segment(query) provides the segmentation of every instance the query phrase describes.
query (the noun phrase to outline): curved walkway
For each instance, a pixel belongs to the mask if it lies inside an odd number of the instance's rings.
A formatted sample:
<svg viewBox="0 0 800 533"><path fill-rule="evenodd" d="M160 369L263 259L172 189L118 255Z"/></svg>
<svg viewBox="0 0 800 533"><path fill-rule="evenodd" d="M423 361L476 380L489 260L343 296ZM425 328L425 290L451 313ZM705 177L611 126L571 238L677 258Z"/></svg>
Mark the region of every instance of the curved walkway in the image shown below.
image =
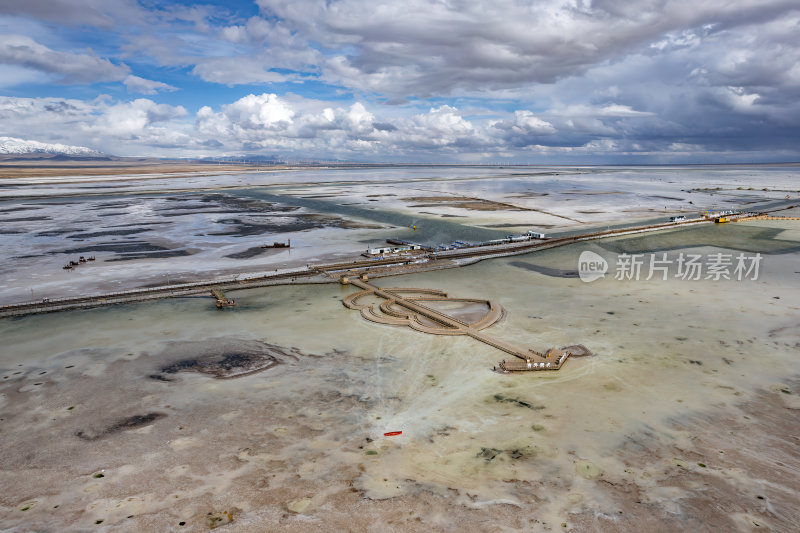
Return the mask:
<svg viewBox="0 0 800 533"><path fill-rule="evenodd" d="M343 278L342 283L351 284L363 290L347 295L343 300L343 304L350 309L358 310L365 319L373 322L392 325L404 325L421 332L439 335L467 335L475 339L514 356L517 360L500 362L500 371L510 372L519 371L558 370L574 351L576 356L591 354L586 348L578 345L562 349L552 348L545 353L534 350L517 347L488 335L480 330L485 329L498 321L503 315L503 308L495 301L463 298L449 298L445 292L431 289L398 288L382 289L363 280L355 279L347 280ZM473 324L465 322L421 303L425 301L447 301L485 304L489 309L487 313ZM375 303L360 303L359 300L368 296L374 296L385 299L377 305L380 313L375 310Z"/></svg>

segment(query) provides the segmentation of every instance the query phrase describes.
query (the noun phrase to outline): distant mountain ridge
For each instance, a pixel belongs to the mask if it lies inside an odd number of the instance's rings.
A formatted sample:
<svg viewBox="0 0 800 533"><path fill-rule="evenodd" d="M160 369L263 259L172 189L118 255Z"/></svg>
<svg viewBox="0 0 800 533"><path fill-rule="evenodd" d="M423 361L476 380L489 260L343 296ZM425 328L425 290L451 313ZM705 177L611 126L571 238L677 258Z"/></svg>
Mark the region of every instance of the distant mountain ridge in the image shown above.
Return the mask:
<svg viewBox="0 0 800 533"><path fill-rule="evenodd" d="M86 147L60 144L53 144L10 137L0 137L0 155L50 154L77 157L102 157L104 154Z"/></svg>

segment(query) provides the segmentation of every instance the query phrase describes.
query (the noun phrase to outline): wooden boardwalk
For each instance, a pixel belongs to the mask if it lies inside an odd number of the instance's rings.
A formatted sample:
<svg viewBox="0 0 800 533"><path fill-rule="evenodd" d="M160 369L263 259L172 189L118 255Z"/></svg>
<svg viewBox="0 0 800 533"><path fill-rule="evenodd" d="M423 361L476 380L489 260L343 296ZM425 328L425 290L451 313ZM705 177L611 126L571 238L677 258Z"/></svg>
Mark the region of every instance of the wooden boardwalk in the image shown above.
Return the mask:
<svg viewBox="0 0 800 533"><path fill-rule="evenodd" d="M749 217L744 217L733 219L731 221L741 222L757 220L774 220L778 221L793 220L800 220L800 217L784 216L760 215Z"/></svg>
<svg viewBox="0 0 800 533"><path fill-rule="evenodd" d="M416 301L417 297L433 301L453 301L476 302L469 299L449 299L445 293L429 289L383 289L369 283L365 280L342 278L342 284L351 284L363 290L347 296L342 302L346 307L360 311L363 317L374 322L395 325L405 325L422 332L441 335L466 335L513 356L515 360L499 362L499 370L505 372L552 370L558 370L573 353L577 356L591 354L588 350L580 345L568 347L564 349L552 348L545 353L528 348L522 348L496 338L482 331L497 321L502 315L502 309L497 303L487 300L490 311L476 322L471 324ZM357 300L368 295L374 295L386 300L378 305L382 313L376 312L373 304L361 304ZM421 318L434 323L435 325L423 322ZM412 296L417 293L423 296Z"/></svg>
<svg viewBox="0 0 800 533"><path fill-rule="evenodd" d="M211 290L211 294L216 300L216 307L220 309L233 306L235 305L235 301L227 298L222 290L223 289L215 288Z"/></svg>

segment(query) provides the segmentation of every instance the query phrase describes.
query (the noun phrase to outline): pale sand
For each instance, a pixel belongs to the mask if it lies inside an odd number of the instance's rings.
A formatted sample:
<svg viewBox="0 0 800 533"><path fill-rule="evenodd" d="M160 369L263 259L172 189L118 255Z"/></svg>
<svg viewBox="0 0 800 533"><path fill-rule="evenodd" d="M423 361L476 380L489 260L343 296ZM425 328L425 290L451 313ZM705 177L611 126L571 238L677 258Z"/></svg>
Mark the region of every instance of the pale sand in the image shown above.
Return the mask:
<svg viewBox="0 0 800 533"><path fill-rule="evenodd" d="M49 177L94 176L102 177L139 175L143 177L150 175L167 175L178 176L190 174L197 175L218 174L222 172L240 172L278 170L285 170L291 167L281 165L271 166L262 166L239 164L211 164L185 163L173 161L146 160L140 162L127 160L109 161L72 161L58 162L43 160L41 161L0 161L0 178L45 178Z"/></svg>

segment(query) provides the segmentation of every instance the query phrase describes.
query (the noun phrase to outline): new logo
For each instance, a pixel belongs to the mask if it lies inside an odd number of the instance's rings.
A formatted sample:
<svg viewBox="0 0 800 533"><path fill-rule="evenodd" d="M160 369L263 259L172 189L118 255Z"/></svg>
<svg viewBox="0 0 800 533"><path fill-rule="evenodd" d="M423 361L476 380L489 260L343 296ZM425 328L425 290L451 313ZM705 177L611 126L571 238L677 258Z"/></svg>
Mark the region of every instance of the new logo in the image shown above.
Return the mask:
<svg viewBox="0 0 800 533"><path fill-rule="evenodd" d="M608 271L608 263L603 257L596 253L591 251L585 250L580 254L578 262L578 271L580 279L585 282L591 282L605 276Z"/></svg>

